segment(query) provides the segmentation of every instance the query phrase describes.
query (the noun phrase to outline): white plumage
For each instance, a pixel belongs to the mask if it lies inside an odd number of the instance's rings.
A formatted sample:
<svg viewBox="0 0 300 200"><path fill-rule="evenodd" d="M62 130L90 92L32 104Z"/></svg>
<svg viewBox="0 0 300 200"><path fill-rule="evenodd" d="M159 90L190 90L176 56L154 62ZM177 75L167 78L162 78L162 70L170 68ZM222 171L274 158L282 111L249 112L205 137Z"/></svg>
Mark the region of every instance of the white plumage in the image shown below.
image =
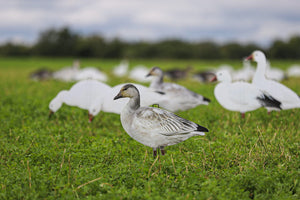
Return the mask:
<svg viewBox="0 0 300 200"><path fill-rule="evenodd" d="M287 69L287 73L288 77L300 77L300 65L293 65L291 66Z"/></svg>
<svg viewBox="0 0 300 200"><path fill-rule="evenodd" d="M279 82L285 79L286 77L286 76L283 70L271 66L270 62L267 62L266 67L265 77L268 79L276 81L280 81Z"/></svg>
<svg viewBox="0 0 300 200"><path fill-rule="evenodd" d="M108 80L107 75L96 68L94 67L86 67L80 70L75 74L73 79L76 81L78 81L90 79L97 80L102 82L106 82Z"/></svg>
<svg viewBox="0 0 300 200"><path fill-rule="evenodd" d="M216 77L220 82L214 89L214 94L217 100L221 105L223 107L228 110L233 111L237 111L241 113L243 118L245 112L252 111L257 109L263 106L273 106L277 107L281 104L262 92L255 86L246 82L233 82L230 75L228 71L218 71Z"/></svg>
<svg viewBox="0 0 300 200"><path fill-rule="evenodd" d="M260 89L265 92L269 94L277 100L281 102L281 108L284 109L300 108L300 99L298 95L290 89L284 85L275 81L266 79L265 75L266 71L266 64L267 66L266 58L264 53L260 51L255 51L246 59L251 59L257 62L257 68L254 76L252 82L255 85ZM273 109L268 109L269 112Z"/></svg>
<svg viewBox="0 0 300 200"><path fill-rule="evenodd" d="M140 82L150 82L151 80L151 78L146 78L147 73L148 75L149 70L148 68L142 65L139 65L135 67L130 71L129 76L130 79Z"/></svg>
<svg viewBox="0 0 300 200"><path fill-rule="evenodd" d="M164 75L162 70L158 67L153 67L147 76L153 76L152 83L151 81L150 88L151 88L155 90L164 92L168 97L169 99L168 105L166 107L162 106L172 112L175 112L180 110L184 111L195 107L199 105L208 105L210 101L208 98L204 97L201 95L189 90L186 88L180 85L173 83L167 83L163 82L163 77Z"/></svg>
<svg viewBox="0 0 300 200"><path fill-rule="evenodd" d="M73 64L73 66L69 67L65 67L57 71L53 72L53 78L57 80L68 82L74 81L75 74L76 75L79 71L80 65L79 61L75 60Z"/></svg>
<svg viewBox="0 0 300 200"><path fill-rule="evenodd" d="M140 107L140 96L138 91L135 86L128 84L123 86L118 95L113 99L117 99L126 97L130 98L129 102L126 104L121 113L121 121L122 125L125 130L132 138L141 143L152 148L155 157L157 150L159 147L163 156L165 152L164 149L165 146L173 145L183 141L193 136L204 135L204 132L208 132L207 129L195 123L188 120L182 118L170 112L158 108L148 107Z"/></svg>
<svg viewBox="0 0 300 200"><path fill-rule="evenodd" d="M50 113L54 113L61 107L63 103L70 106L76 106L82 109L88 110L89 114L89 120L92 121L93 117L97 115L100 111L102 107L104 97L108 94L111 89L109 86L101 82L94 80L83 80L73 85L69 91L65 90L59 92L57 96L51 101L49 105Z"/></svg>
<svg viewBox="0 0 300 200"><path fill-rule="evenodd" d="M119 65L115 66L113 70L113 74L118 77L122 77L126 75L127 75L129 66L129 64L127 60L123 60Z"/></svg>
<svg viewBox="0 0 300 200"><path fill-rule="evenodd" d="M243 64L243 68L232 72L232 77L233 81L248 81L252 80L253 76L255 72L255 70L251 65L250 61L244 61Z"/></svg>

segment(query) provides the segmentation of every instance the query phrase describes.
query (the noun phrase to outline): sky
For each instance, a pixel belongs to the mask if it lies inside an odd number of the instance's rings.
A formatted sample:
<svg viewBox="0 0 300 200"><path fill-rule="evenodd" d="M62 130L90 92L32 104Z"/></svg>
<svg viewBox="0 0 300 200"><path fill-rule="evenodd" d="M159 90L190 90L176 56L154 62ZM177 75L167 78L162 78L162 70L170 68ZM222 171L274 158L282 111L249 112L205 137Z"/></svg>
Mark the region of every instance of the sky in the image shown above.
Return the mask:
<svg viewBox="0 0 300 200"><path fill-rule="evenodd" d="M85 35L99 34L106 38L113 38L117 37L127 41L157 41L169 38L176 38L191 41L200 41L209 40L221 43L232 42L232 41L246 43L253 42L260 45L269 45L275 39L287 40L294 35L300 35L300 0L186 0L153 0L149 1L141 0L8 0L0 0L0 43L4 43L8 41L18 43L33 44L38 38L40 33L50 28L57 28L68 27L77 33Z"/></svg>

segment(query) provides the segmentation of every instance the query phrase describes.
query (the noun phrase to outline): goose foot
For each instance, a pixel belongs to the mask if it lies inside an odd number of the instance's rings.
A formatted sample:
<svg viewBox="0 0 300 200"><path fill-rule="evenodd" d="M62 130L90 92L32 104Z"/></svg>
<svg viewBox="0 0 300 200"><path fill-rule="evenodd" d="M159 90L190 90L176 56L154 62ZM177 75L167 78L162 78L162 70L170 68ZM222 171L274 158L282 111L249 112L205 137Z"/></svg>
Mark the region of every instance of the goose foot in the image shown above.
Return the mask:
<svg viewBox="0 0 300 200"><path fill-rule="evenodd" d="M156 158L157 154L157 150L155 149L153 149L153 157Z"/></svg>
<svg viewBox="0 0 300 200"><path fill-rule="evenodd" d="M166 152L165 151L163 145L161 148L160 146L161 155L165 155Z"/></svg>

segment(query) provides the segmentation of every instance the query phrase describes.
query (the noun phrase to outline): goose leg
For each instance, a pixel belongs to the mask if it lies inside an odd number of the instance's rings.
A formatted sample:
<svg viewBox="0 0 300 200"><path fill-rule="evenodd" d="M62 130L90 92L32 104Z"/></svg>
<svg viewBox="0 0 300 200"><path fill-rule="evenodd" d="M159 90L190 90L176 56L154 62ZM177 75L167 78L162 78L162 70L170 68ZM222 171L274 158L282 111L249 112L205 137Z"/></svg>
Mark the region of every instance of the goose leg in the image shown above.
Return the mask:
<svg viewBox="0 0 300 200"><path fill-rule="evenodd" d="M241 113L241 116L244 120L245 116L245 113Z"/></svg>
<svg viewBox="0 0 300 200"><path fill-rule="evenodd" d="M91 123L93 120L94 116L93 115L89 113L88 115L89 117L89 122Z"/></svg>
<svg viewBox="0 0 300 200"><path fill-rule="evenodd" d="M153 148L153 157L155 158L157 156L157 152L156 148Z"/></svg>
<svg viewBox="0 0 300 200"><path fill-rule="evenodd" d="M161 146L160 149L162 155L165 155L166 151L165 153L164 146Z"/></svg>

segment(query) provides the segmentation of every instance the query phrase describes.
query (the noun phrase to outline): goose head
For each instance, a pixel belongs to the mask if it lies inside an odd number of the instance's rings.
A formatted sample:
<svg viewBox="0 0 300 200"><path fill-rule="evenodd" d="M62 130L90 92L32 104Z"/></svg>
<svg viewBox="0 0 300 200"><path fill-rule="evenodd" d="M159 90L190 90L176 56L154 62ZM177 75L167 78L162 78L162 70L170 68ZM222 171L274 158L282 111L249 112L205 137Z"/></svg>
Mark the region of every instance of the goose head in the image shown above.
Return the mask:
<svg viewBox="0 0 300 200"><path fill-rule="evenodd" d="M50 111L54 113L55 112L61 107L64 101L65 96L67 95L68 91L65 90L61 91L60 91L54 99L53 98L49 104L49 107Z"/></svg>
<svg viewBox="0 0 300 200"><path fill-rule="evenodd" d="M251 55L246 58L246 60L252 60L258 62L265 61L266 59L265 55L262 51L258 50L254 51Z"/></svg>
<svg viewBox="0 0 300 200"><path fill-rule="evenodd" d="M130 84L127 84L123 86L119 92L114 98L114 100L121 98L130 98L139 97L139 93L137 89L134 85Z"/></svg>
<svg viewBox="0 0 300 200"><path fill-rule="evenodd" d="M216 74L216 80L220 81L221 82L231 82L232 80L231 76L229 72L225 70L220 70L222 71L218 71Z"/></svg>
<svg viewBox="0 0 300 200"><path fill-rule="evenodd" d="M153 67L150 71L146 76L146 77L153 76L162 77L163 75L163 71L158 67Z"/></svg>

